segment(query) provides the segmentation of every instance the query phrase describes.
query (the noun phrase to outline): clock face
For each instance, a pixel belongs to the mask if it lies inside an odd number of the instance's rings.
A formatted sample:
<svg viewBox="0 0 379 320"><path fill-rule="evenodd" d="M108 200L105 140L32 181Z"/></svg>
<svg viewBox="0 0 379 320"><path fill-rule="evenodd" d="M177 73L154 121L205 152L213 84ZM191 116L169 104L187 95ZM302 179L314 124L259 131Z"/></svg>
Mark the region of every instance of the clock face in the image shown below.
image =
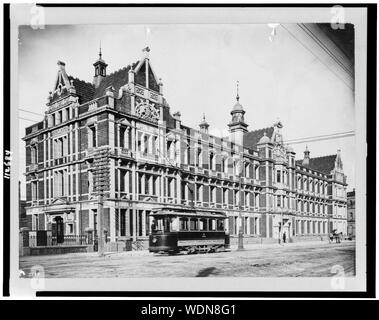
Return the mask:
<svg viewBox="0 0 379 320"><path fill-rule="evenodd" d="M279 161L283 162L287 161L286 154L286 153L283 147L279 145L277 145L273 150L273 157L275 161Z"/></svg>
<svg viewBox="0 0 379 320"><path fill-rule="evenodd" d="M135 111L136 115L140 117L149 121L156 122L158 122L159 118L159 111L155 106L153 103L149 103L148 101L144 101L139 103L136 107Z"/></svg>

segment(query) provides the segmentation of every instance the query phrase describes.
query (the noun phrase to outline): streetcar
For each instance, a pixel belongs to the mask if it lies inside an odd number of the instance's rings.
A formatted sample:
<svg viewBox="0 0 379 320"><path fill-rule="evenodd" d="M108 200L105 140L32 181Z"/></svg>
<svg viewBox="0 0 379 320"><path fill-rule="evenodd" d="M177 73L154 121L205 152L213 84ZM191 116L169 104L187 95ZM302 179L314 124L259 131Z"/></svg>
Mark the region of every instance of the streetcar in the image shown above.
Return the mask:
<svg viewBox="0 0 379 320"><path fill-rule="evenodd" d="M225 224L226 214L209 210L183 209L165 207L155 210L153 210L149 217L150 221L149 251L155 253L164 253L173 254L183 252L188 254L201 253L207 253L225 251L230 248L230 240L228 232L225 229Z"/></svg>

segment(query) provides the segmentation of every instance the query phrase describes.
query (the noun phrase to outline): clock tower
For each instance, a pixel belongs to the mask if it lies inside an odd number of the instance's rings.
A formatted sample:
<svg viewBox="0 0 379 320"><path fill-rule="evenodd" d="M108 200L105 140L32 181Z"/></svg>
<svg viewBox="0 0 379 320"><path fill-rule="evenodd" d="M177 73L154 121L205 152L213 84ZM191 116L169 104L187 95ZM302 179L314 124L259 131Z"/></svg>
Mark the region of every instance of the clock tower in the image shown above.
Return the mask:
<svg viewBox="0 0 379 320"><path fill-rule="evenodd" d="M236 102L231 112L232 118L231 122L228 124L229 128L230 136L230 140L235 143L241 145L243 145L243 140L244 134L248 132L247 127L249 126L244 122L244 117L245 111L244 111L242 106L239 102L240 97L239 96L239 85L237 81L237 91Z"/></svg>

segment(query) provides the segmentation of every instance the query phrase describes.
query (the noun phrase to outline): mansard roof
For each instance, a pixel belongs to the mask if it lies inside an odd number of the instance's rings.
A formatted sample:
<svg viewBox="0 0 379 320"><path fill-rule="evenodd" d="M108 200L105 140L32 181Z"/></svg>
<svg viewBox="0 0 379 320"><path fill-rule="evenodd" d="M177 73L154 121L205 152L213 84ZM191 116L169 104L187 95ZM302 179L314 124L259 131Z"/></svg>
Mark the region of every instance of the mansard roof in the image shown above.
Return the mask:
<svg viewBox="0 0 379 320"><path fill-rule="evenodd" d="M137 65L138 65L139 61L137 61L130 66L130 65L112 73L107 76L103 79L101 81L99 87L95 89L94 99L105 95L106 93L106 88L110 87L112 85L115 90L116 96L118 96L118 92L120 88L124 85L128 83L128 74L131 67L134 69Z"/></svg>
<svg viewBox="0 0 379 320"><path fill-rule="evenodd" d="M115 90L117 96L120 88L124 85L128 83L128 73L131 67L134 69L138 64L139 60L131 66L125 67L106 76L100 83L99 87L95 88L93 84L90 83L71 76L68 77L70 81L73 80L73 84L76 90L76 94L78 95L79 99L79 103L82 104L94 99L104 96L106 93L106 89L112 85Z"/></svg>
<svg viewBox="0 0 379 320"><path fill-rule="evenodd" d="M252 149L257 149L257 145L259 141L264 135L265 131L268 137L272 137L274 131L274 127L272 126L273 127L269 127L256 130L248 132L244 135L244 138L243 143L244 147Z"/></svg>
<svg viewBox="0 0 379 320"><path fill-rule="evenodd" d="M82 104L87 102L93 99L95 91L95 89L93 85L92 84L71 76L68 77L70 81L72 80L77 94L79 98L79 103Z"/></svg>
<svg viewBox="0 0 379 320"><path fill-rule="evenodd" d="M315 170L325 174L330 174L331 172L334 168L337 155L335 154L336 155L331 155L319 157L311 158L309 160L309 165L304 166L302 163L303 160L298 160L296 161L296 165L300 165L300 166Z"/></svg>

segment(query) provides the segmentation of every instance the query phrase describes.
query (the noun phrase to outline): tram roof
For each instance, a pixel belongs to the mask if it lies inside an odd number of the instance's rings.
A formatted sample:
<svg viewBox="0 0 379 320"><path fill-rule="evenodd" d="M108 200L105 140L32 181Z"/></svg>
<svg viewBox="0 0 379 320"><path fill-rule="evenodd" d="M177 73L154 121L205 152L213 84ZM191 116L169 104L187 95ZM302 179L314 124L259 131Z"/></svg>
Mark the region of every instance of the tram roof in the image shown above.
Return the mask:
<svg viewBox="0 0 379 320"><path fill-rule="evenodd" d="M197 217L218 218L227 218L226 214L222 212L217 212L209 210L195 210L191 209L169 208L159 208L161 209L156 209L149 215L156 216L168 215L171 216L182 216Z"/></svg>

